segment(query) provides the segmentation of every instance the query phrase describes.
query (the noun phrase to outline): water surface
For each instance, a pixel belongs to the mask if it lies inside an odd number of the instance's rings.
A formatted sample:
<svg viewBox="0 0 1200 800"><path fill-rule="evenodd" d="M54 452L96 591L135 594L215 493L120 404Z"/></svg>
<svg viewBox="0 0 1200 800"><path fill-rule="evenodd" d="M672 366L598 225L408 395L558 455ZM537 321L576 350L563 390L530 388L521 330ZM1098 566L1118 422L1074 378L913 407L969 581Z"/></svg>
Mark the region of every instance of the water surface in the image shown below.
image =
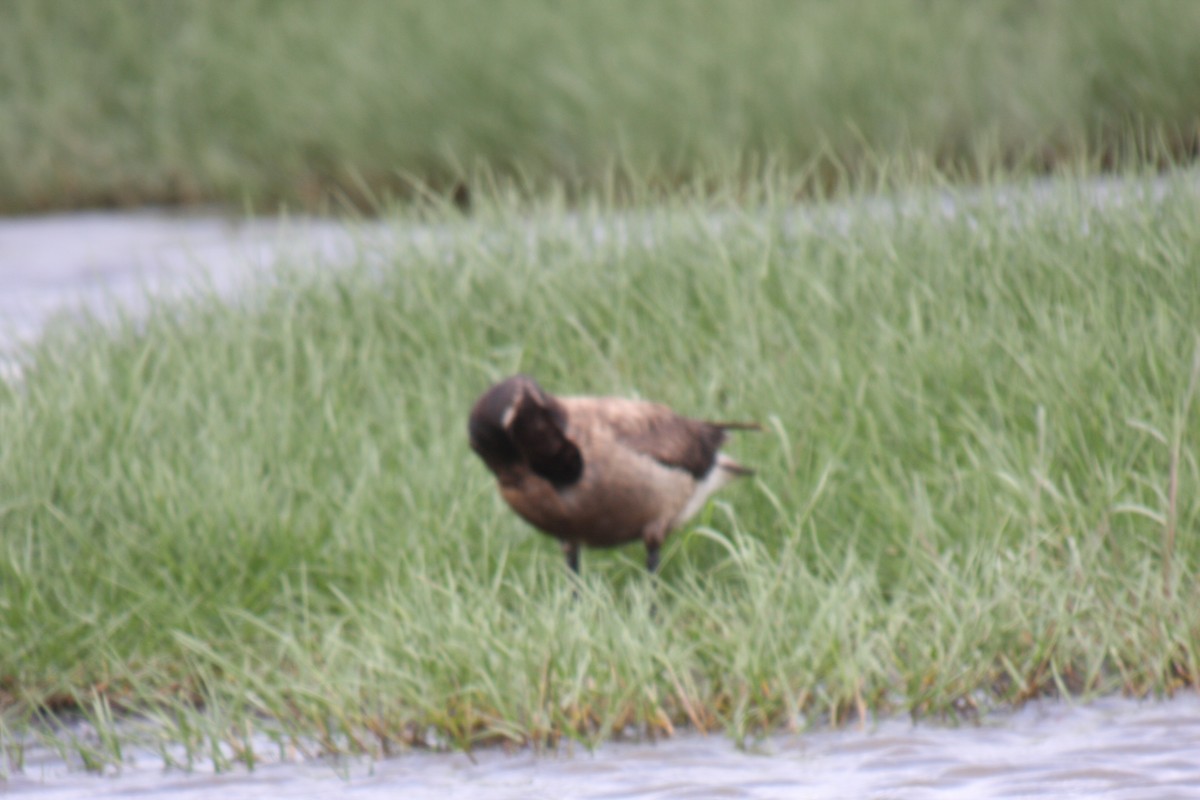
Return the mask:
<svg viewBox="0 0 1200 800"><path fill-rule="evenodd" d="M619 800L706 798L1071 798L1200 798L1200 696L1189 693L1161 703L1111 698L1080 705L1056 701L1035 702L1014 713L989 715L982 723L949 726L892 719L867 727L773 736L742 751L723 736L688 733L655 743L608 743L592 753L577 747L550 754L488 750L472 754L411 753L375 763L309 761L266 764L251 772L241 768L219 775L203 764L191 773L165 770L155 755L135 752L133 763L111 777L80 773L47 750L28 752L24 770L0 784L0 795L55 800L94 798L141 798L145 800L245 799L346 797L373 800L402 797L417 800L576 798Z"/></svg>

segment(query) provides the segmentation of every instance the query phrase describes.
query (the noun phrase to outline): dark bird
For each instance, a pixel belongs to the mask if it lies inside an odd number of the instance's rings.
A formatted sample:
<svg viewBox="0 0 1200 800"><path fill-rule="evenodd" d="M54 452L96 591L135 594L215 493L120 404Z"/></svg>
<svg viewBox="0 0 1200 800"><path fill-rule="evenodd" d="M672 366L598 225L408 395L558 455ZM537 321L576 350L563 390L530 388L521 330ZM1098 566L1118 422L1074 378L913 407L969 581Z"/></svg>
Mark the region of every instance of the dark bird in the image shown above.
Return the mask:
<svg viewBox="0 0 1200 800"><path fill-rule="evenodd" d="M753 472L719 451L730 429L758 429L757 424L707 422L680 416L663 404L613 397L556 397L543 390L532 378L517 374L491 387L476 401L469 418L470 446L496 476L502 497L516 513L535 527L561 541L570 568L578 573L580 546L610 547L640 540L646 545L648 571L656 571L660 548L668 534L697 512L712 493L737 477Z"/></svg>

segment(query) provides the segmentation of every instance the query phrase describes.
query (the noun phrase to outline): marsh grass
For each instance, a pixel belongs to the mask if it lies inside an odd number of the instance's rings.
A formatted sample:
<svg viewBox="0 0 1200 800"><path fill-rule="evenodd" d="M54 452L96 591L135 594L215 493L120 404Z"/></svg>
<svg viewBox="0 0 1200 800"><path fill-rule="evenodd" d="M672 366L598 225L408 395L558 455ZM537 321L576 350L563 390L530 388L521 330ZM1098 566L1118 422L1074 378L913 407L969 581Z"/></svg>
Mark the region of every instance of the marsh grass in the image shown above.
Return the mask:
<svg viewBox="0 0 1200 800"><path fill-rule="evenodd" d="M494 177L533 187L563 186L591 195L615 174L670 187L712 174L754 180L764 160L809 176L818 194L847 173L874 175L880 156L905 156L970 179L997 163L1043 169L1090 157L1098 167L1126 164L1158 148L1176 157L1194 156L1200 127L1200 7L1190 0L1121 0L934 2L891 0L869 3L616 0L592 6L524 0L399 4L370 0L346 4L246 0L229 9L194 0L95 0L85 3L8 0L0 30L0 210L209 202L321 206L342 201L374 209L388 195L410 195L426 185L445 195Z"/></svg>
<svg viewBox="0 0 1200 800"><path fill-rule="evenodd" d="M683 725L745 737L896 712L954 718L1046 694L1169 693L1200 681L1197 409L1200 201L1185 174L1153 185L1130 177L1098 203L1088 182L1067 180L1039 192L1012 187L956 196L948 214L942 192L895 205L791 207L787 189L763 184L754 203L686 199L625 215L598 201L570 212L551 200L534 209L499 198L473 219L434 217L437 234L361 247L358 265L288 270L231 304L204 294L114 323L61 322L25 354L22 379L0 387L0 738L14 765L30 735L51 741L93 770L121 761L132 744L147 740L174 763L254 764L266 742L281 753L391 753L415 746L520 745L668 734ZM731 446L759 475L732 487L669 543L655 591L632 550L585 553L582 582L573 583L554 544L516 520L465 443L465 409L491 380L519 369L535 374L550 390L645 395L698 416L762 420L766 429Z"/></svg>

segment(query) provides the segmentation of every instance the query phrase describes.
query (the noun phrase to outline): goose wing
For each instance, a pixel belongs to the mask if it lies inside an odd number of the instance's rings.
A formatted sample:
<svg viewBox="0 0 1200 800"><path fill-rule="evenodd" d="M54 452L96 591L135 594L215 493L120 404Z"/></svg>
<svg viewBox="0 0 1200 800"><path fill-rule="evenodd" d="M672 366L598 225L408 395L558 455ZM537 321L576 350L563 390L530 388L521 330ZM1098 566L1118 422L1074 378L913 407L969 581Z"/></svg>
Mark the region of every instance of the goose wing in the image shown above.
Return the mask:
<svg viewBox="0 0 1200 800"><path fill-rule="evenodd" d="M609 408L606 420L618 442L669 467L686 471L698 480L708 474L717 463L719 450L726 438L725 428L719 425L679 415L669 408L659 404L629 401Z"/></svg>

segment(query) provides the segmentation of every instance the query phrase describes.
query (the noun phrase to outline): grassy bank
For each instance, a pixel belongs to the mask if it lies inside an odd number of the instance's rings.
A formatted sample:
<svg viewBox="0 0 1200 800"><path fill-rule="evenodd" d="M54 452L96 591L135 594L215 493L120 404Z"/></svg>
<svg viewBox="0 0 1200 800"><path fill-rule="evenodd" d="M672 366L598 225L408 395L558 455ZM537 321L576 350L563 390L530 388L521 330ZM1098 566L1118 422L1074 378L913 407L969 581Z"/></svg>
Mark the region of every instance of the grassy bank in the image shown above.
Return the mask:
<svg viewBox="0 0 1200 800"><path fill-rule="evenodd" d="M0 211L112 204L219 202L321 206L333 193L369 206L379 195L408 192L412 179L441 190L491 174L541 186L552 183L596 188L616 170L668 185L711 173L751 176L768 156L823 184L849 171L872 172L893 155L970 172L1000 159L1036 166L1098 155L1098 166L1163 146L1176 155L1194 150L1200 115L1200 6L1189 0L1120 0L941 2L890 0L868 3L672 1L557 4L527 0L396 4L373 0L342 4L248 0L229 8L192 0L96 0L86 3L10 0L0 29Z"/></svg>
<svg viewBox="0 0 1200 800"><path fill-rule="evenodd" d="M288 747L385 753L414 744L526 743L692 726L743 734L883 711L938 715L1056 692L1165 692L1200 682L1198 351L1200 200L1192 185L1172 186L1157 200L1124 183L1121 202L1093 203L1087 185L1068 181L1040 198L1011 189L970 198L952 219L932 196L903 216L814 208L815 220L774 202L766 185L753 212L682 199L639 217L617 217L600 205L570 215L550 203L526 217L500 201L471 222L440 219L443 241L362 254L363 267L314 274L297 271L233 306L202 298L109 331L59 325L31 352L22 383L0 389L0 742L19 763L18 738L34 721L82 712L101 732L94 740L35 728L94 765L119 758L141 728L112 726L122 713L153 722L152 741L181 740L192 756L254 759L250 736L268 734ZM557 547L512 517L465 443L465 410L490 380L521 368L553 390L640 393L701 416L761 419L769 432L740 438L733 450L760 475L729 490L666 549L654 615L638 552L587 553L578 601Z"/></svg>

